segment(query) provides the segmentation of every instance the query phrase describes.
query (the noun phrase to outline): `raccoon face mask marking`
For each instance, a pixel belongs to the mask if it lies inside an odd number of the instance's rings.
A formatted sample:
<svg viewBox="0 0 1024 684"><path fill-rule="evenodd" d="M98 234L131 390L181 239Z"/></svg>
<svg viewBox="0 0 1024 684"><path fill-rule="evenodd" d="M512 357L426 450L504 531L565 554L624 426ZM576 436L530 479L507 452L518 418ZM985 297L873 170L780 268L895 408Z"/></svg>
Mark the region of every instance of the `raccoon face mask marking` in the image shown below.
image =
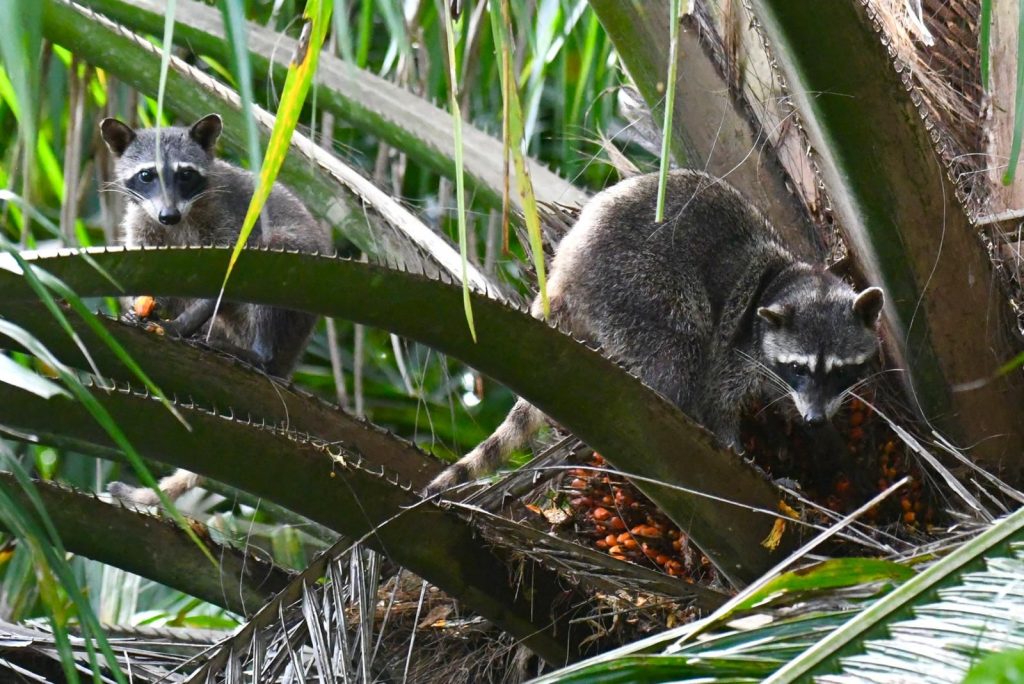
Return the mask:
<svg viewBox="0 0 1024 684"><path fill-rule="evenodd" d="M134 130L116 119L105 119L101 124L101 134L108 147L117 159L115 170L118 183L131 196L153 221L165 226L174 226L185 220L195 201L200 198L209 185L208 177L213 156L213 149L222 129L222 123L219 115L211 114L194 123L189 129L173 128L161 129L159 138L160 154L157 156L157 132L153 129Z"/></svg>
<svg viewBox="0 0 1024 684"><path fill-rule="evenodd" d="M857 293L839 279L826 273L807 273L788 285L773 302L758 309L757 314L762 322L761 350L767 366L788 387L789 395L803 420L812 425L822 424L835 415L848 391L868 375L878 352L877 324L884 300L881 289L872 287Z"/></svg>

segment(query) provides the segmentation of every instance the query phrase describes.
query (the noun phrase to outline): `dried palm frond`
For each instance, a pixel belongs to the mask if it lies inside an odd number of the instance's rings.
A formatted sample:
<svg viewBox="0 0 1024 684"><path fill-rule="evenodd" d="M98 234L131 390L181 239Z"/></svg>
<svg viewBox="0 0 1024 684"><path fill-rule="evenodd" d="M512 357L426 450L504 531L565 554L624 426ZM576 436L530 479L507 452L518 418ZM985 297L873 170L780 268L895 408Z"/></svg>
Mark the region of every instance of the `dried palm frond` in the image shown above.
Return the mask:
<svg viewBox="0 0 1024 684"><path fill-rule="evenodd" d="M208 648L222 637L222 633L206 630L163 628L138 628L116 627L108 630L108 637L122 671L129 674L134 682L180 681L178 668L197 654ZM45 621L35 621L17 625L0 620L0 678L4 681L51 681L50 673L60 680L60 656L54 636ZM85 640L79 637L71 637L71 647L77 669L88 679L94 670ZM108 672L99 674L102 682L117 681Z"/></svg>
<svg viewBox="0 0 1024 684"><path fill-rule="evenodd" d="M987 176L982 173L984 157L976 154L982 150L981 112L983 104L978 38L980 3L976 0L864 0L879 24L898 70L904 70L905 81L921 112L930 125L932 138L958 187L967 209L976 216L988 195Z"/></svg>
<svg viewBox="0 0 1024 684"><path fill-rule="evenodd" d="M713 609L726 600L725 593L682 582L652 568L625 563L593 549L473 507L462 505L461 510L472 519L487 539L497 545L517 550L523 561L534 562L558 569L567 577L590 586L593 590L614 594L619 592L665 598L675 601L693 602L702 609Z"/></svg>

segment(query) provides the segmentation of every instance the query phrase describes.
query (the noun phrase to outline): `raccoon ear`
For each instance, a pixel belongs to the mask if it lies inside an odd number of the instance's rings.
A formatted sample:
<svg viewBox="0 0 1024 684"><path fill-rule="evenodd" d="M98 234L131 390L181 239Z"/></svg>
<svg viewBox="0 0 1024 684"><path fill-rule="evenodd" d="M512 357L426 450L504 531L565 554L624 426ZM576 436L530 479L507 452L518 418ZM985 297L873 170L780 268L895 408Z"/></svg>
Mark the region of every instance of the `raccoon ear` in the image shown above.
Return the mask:
<svg viewBox="0 0 1024 684"><path fill-rule="evenodd" d="M769 326L776 329L784 327L788 322L791 314L787 308L776 305L771 306L757 308L757 315L762 319L767 322Z"/></svg>
<svg viewBox="0 0 1024 684"><path fill-rule="evenodd" d="M114 118L105 118L100 122L101 136L108 147L113 154L118 157L122 156L129 145L135 139L136 135L132 128L120 121Z"/></svg>
<svg viewBox="0 0 1024 684"><path fill-rule="evenodd" d="M877 287L868 287L857 295L853 303L852 307L855 314L862 319L865 324L870 327L874 327L877 323L884 303L884 295L882 290Z"/></svg>
<svg viewBox="0 0 1024 684"><path fill-rule="evenodd" d="M201 118L192 125L189 131L189 136L207 152L212 152L214 146L221 133L223 126L222 120L219 115L214 113Z"/></svg>

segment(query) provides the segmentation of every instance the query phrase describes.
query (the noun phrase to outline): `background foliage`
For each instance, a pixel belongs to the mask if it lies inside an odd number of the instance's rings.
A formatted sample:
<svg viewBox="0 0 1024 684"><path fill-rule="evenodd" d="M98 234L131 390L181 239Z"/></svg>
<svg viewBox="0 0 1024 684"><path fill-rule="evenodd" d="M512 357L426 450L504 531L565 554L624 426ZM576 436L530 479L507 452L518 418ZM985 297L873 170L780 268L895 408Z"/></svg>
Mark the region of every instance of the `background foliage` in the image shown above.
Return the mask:
<svg viewBox="0 0 1024 684"><path fill-rule="evenodd" d="M0 397L0 526L0 632L6 665L53 679L202 678L209 673L286 681L309 677L425 681L442 664L456 681L515 681L594 651L605 655L546 677L561 681L762 680L842 671L867 678L906 657L898 637L927 644L912 669L941 681L954 666L958 677L987 655L1022 645L1019 620L984 614L985 604L1018 598L1020 513L995 521L1017 506L1023 405L1012 359L1019 350L1020 220L988 177L1003 173L1003 150L970 148L982 135L981 91L1002 102L999 31L989 34L992 3L814 2L694 3L677 25L668 18L686 3L585 0L400 1L192 0L89 0L86 10L61 0L0 3L0 52L1 334ZM849 258L853 278L882 283L892 296L886 338L901 448L915 456L954 524L908 539L857 520L865 507L823 532L874 558L837 560L787 575L812 549L774 565L817 531L777 514L780 494L737 457L719 452L687 418L607 361L515 310L543 283L544 260L586 196L636 171L653 171L670 151L675 162L726 176L764 209L796 249L821 259ZM223 252L35 258L30 250L118 244L124 199L110 189L112 162L98 135L98 120L113 115L138 126L169 125L218 109L227 121L222 156L252 169L272 143L273 112L298 111L298 133L280 173L332 232L345 263L291 255L243 255L226 292L339 316L322 321L290 387L215 354L84 315L86 308L116 315L119 288L214 297L227 263ZM426 505L414 494L441 466L485 437L513 402L513 388L610 457L697 542L720 572L717 583L699 587L546 533L503 495L530 491L532 468L462 504ZM94 499L113 478L147 477L141 458L207 469L216 481L180 500L171 522ZM334 5L318 78L304 101L283 89L305 12ZM953 43L986 48L961 55L961 71L921 66L939 52L929 28ZM1009 485L975 466L945 435L972 444L974 461L1007 465ZM435 281L463 280L480 339L469 339L457 286ZM533 468L546 471L569 449L565 440ZM1006 654L981 666L1009 671L1020 661ZM773 554L762 542L771 530L782 540ZM977 246L970 222L980 224L986 249ZM279 289L266 272L298 285Z"/></svg>

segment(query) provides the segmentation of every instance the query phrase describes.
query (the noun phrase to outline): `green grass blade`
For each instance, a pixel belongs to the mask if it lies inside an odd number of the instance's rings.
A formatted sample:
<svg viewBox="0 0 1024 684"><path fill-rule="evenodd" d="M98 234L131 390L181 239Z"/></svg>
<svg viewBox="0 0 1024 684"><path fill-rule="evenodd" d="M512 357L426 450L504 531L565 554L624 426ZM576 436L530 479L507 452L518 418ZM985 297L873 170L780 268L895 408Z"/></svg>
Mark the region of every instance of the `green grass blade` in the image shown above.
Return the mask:
<svg viewBox="0 0 1024 684"><path fill-rule="evenodd" d="M354 40L349 15L350 11L349 0L336 0L337 6L336 10L332 16L333 30L342 56L349 65L356 65L356 57L353 46Z"/></svg>
<svg viewBox="0 0 1024 684"><path fill-rule="evenodd" d="M1018 510L994 524L981 534L967 542L855 616L798 657L789 662L766 681L777 684L808 680L813 675L825 674L826 669L831 670L841 657L857 651L869 636L882 630L887 622L906 612L916 601L933 594L944 582L969 570L986 554L1005 548L1010 541L1019 541L1024 533L1024 510Z"/></svg>
<svg viewBox="0 0 1024 684"><path fill-rule="evenodd" d="M996 371L996 375L999 376L1006 375L1020 367L1024 366L1024 352L1022 352L1003 365Z"/></svg>
<svg viewBox="0 0 1024 684"><path fill-rule="evenodd" d="M254 173L259 174L262 156L257 125L252 113L252 104L254 100L252 67L248 50L247 25L242 0L222 0L220 5L228 42L231 48L231 64L235 80L238 85L242 111L246 124L247 146L250 168Z"/></svg>
<svg viewBox="0 0 1024 684"><path fill-rule="evenodd" d="M52 573L75 607L94 669L98 669L91 641L96 641L117 681L123 684L127 682L91 606L79 588L72 571L66 559L67 555L62 542L31 479L17 460L8 457L4 459L6 468L11 471L31 504L28 510L17 505L8 491L6 483L0 483L0 520L29 546L39 568L45 570L38 575L41 579L40 586L44 599L54 613L51 622L55 631L64 629L67 619L63 612L60 600L55 587L47 577L48 573ZM62 654L62 661L71 655Z"/></svg>
<svg viewBox="0 0 1024 684"><path fill-rule="evenodd" d="M168 0L164 17L164 27L156 109L158 125L163 116L164 108L163 109L167 78L171 55L173 48L174 20L176 5L176 0ZM161 186L165 183L163 176L163 164L161 158L161 148L160 133L159 128L156 133L156 166Z"/></svg>
<svg viewBox="0 0 1024 684"><path fill-rule="evenodd" d="M1015 104L1014 109L1014 122L1010 156L1007 170L1002 180L1003 184L1008 186L1013 183L1016 173L1016 169L1020 155L1022 139L1024 132L1024 40L1018 40ZM1024 36L1024 2L1018 2L1018 36Z"/></svg>
<svg viewBox="0 0 1024 684"><path fill-rule="evenodd" d="M35 166L34 159L38 134L36 115L38 108L39 61L42 35L42 4L36 0L8 0L0 3L0 31L5 37L0 43L0 57L19 107L13 111L18 116L19 132L24 163L23 170L23 194L27 199L31 186L31 179ZM29 238L29 224L26 220L21 227L22 232L21 239L24 245Z"/></svg>
<svg viewBox="0 0 1024 684"><path fill-rule="evenodd" d="M601 27L600 22L596 14L590 13L587 20L587 30L582 55L580 59L579 74L574 92L568 121L577 125L581 120L582 105L585 94L592 85L592 73L595 68L595 60L597 55L599 39L601 35Z"/></svg>
<svg viewBox="0 0 1024 684"><path fill-rule="evenodd" d="M50 623L53 630L55 642L64 674L68 682L75 684L80 681L75 664L74 656L66 628L62 620L57 619L52 610ZM53 583L51 578L47 577L45 580L40 576L40 587ZM55 593L52 589L48 591L44 589L41 593L45 597L49 594Z"/></svg>
<svg viewBox="0 0 1024 684"><path fill-rule="evenodd" d="M524 220L526 224L542 305L543 314L546 319L550 314L550 305L546 287L546 272L540 223L532 181L523 151L525 135L523 116L517 86L510 69L512 44L511 31L511 17L507 0L495 0L491 6L491 21L496 45L503 54L503 67L500 71L505 114L506 152L511 152L518 190L522 201ZM500 12L495 5L500 1Z"/></svg>
<svg viewBox="0 0 1024 684"><path fill-rule="evenodd" d="M534 9L535 15L532 21L532 30L527 31L532 54L527 62L529 74L524 91L524 126L525 138L532 139L537 126L537 120L540 109L540 103L547 75L550 54L556 42L556 37L564 30L566 21L565 13L559 0L541 0ZM511 28L511 18L508 23Z"/></svg>
<svg viewBox="0 0 1024 684"><path fill-rule="evenodd" d="M408 32L401 9L401 3L393 0L376 0L388 28L388 32L392 45L389 49L389 54L400 55L407 60L412 58L411 46L409 40ZM388 65L385 65L384 71L388 71Z"/></svg>
<svg viewBox="0 0 1024 684"><path fill-rule="evenodd" d="M358 42L356 57L356 64L359 68L366 69L369 60L370 46L372 39L374 9L374 3L369 0L363 0L359 17Z"/></svg>
<svg viewBox="0 0 1024 684"><path fill-rule="evenodd" d="M258 180L246 214L240 234L235 244L215 307L214 316L219 309L225 289L239 254L246 244L265 203L270 194L275 180L290 147L290 142L315 73L321 48L330 22L332 0L309 0L303 14L305 25L286 79L267 151L258 175Z"/></svg>
<svg viewBox="0 0 1024 684"><path fill-rule="evenodd" d="M29 335L22 335L20 330L8 322L0 319L0 330L17 341L54 369L65 386L75 398L84 404L94 418L123 452L139 478L145 485L154 489L163 505L171 516L186 532L212 563L216 562L179 511L161 490L140 456L111 417L89 392L73 370L64 365L42 345ZM50 284L64 285L61 281L39 269L26 263L22 257L0 235L0 248L6 249L20 269L20 273L34 293L42 302L81 351L96 375L102 377L85 346L45 287L43 280L49 279ZM76 302L85 311L84 305L71 290L65 286L56 288L70 297L69 301ZM115 342L110 348L120 351L128 359L127 353ZM173 409L172 414L187 427L179 412ZM137 365L130 362L141 376L146 377ZM164 405L170 406L168 400L161 394ZM104 331L101 336L109 338L108 334ZM107 282L115 282L108 277ZM106 273L102 268L99 273ZM91 317L91 312L84 320Z"/></svg>
<svg viewBox="0 0 1024 684"><path fill-rule="evenodd" d="M0 382L18 387L38 396L48 399L54 396L61 395L71 397L68 392L55 383L23 366L6 355L0 354Z"/></svg>
<svg viewBox="0 0 1024 684"><path fill-rule="evenodd" d="M671 153L672 126L675 97L678 54L678 33L680 21L681 0L671 0L670 7L670 40L668 64L668 71L665 92L666 93L662 131L661 157L659 171L659 180L655 222L662 222L664 218L667 178L670 167Z"/></svg>
<svg viewBox="0 0 1024 684"><path fill-rule="evenodd" d="M982 88L987 91L989 87L990 61L991 28L992 22L992 0L981 0L979 23L979 42L980 64L981 80Z"/></svg>
<svg viewBox="0 0 1024 684"><path fill-rule="evenodd" d="M449 95L453 125L458 234L461 260L463 300L466 321L473 340L477 340L470 297L468 274L468 252L462 133L462 118L458 100L458 74L455 45L454 23L449 2L441 2L444 9L443 21L445 30L448 67Z"/></svg>

